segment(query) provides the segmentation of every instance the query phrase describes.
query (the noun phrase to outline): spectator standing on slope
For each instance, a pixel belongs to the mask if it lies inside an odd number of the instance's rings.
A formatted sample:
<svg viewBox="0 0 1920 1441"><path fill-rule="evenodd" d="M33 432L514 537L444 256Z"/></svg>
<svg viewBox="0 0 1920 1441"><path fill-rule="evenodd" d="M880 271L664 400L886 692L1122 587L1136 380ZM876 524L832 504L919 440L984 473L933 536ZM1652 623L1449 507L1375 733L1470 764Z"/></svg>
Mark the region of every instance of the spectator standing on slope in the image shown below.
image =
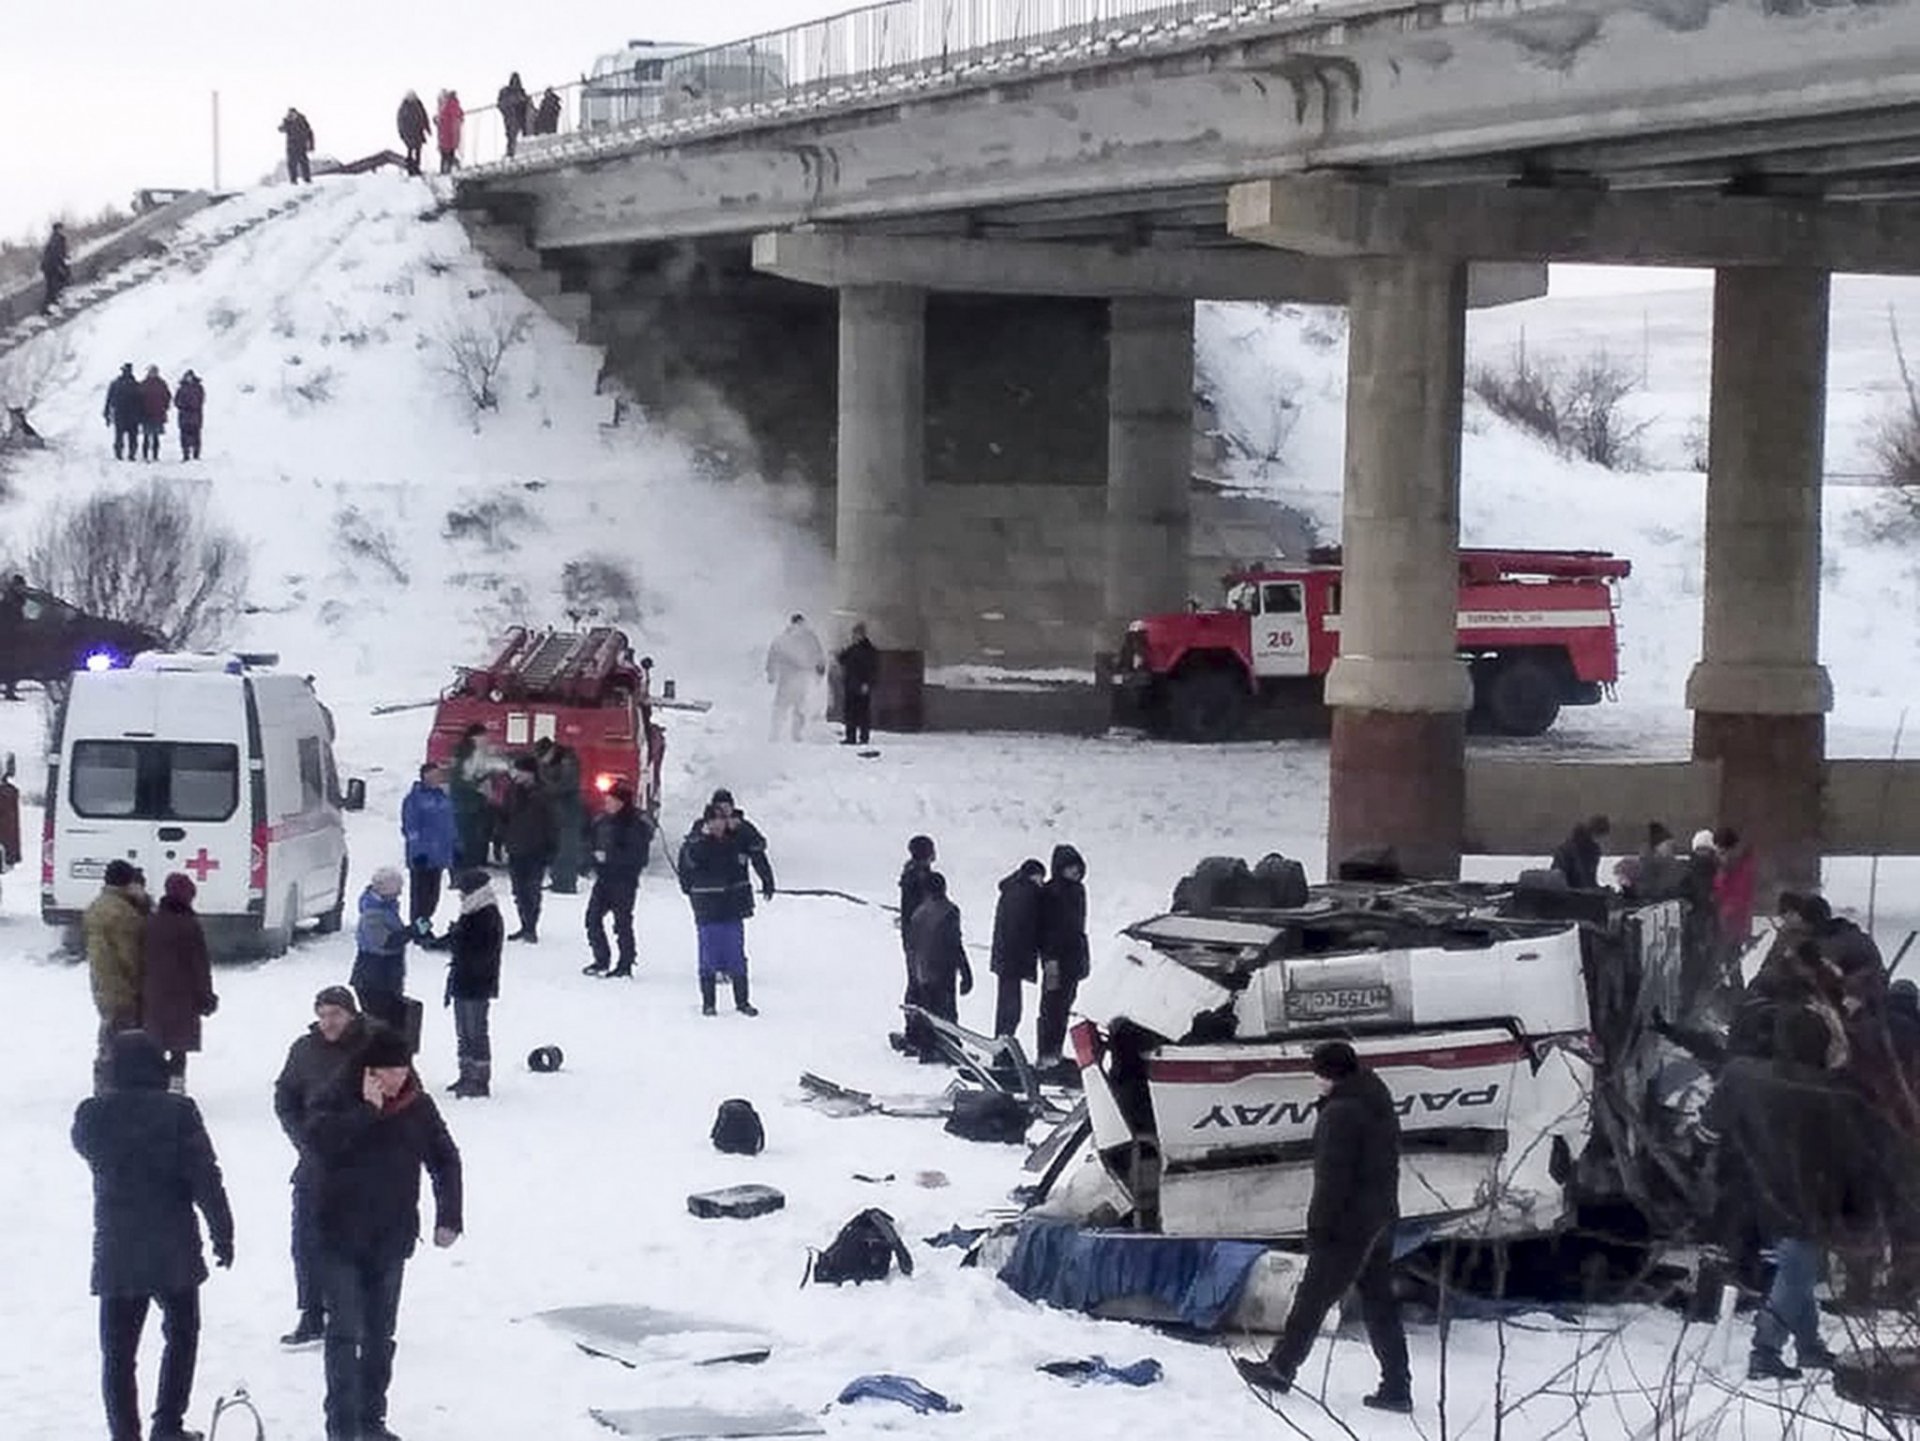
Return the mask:
<svg viewBox="0 0 1920 1441"><path fill-rule="evenodd" d="M375 1031L336 1086L322 1097L306 1131L318 1167L320 1262L326 1310L325 1365L328 1436L361 1441L398 1441L385 1425L404 1270L418 1239L420 1174L423 1167L431 1178L436 1206L434 1245L452 1247L463 1230L461 1157L436 1106L421 1085L403 1039L388 1031Z"/></svg>
<svg viewBox="0 0 1920 1441"><path fill-rule="evenodd" d="M273 1106L283 1131L296 1150L298 1160L290 1178L292 1190L292 1253L299 1318L294 1330L280 1338L282 1346L299 1347L317 1343L323 1338L325 1308L319 1273L318 1177L306 1131L321 1098L337 1083L366 1040L367 1027L351 990L337 985L324 988L314 997L314 1023L292 1043L274 1087Z"/></svg>
<svg viewBox="0 0 1920 1441"><path fill-rule="evenodd" d="M454 1012L459 1077L449 1089L454 1096L471 1099L490 1095L491 1052L490 1037L490 1005L498 996L505 926L486 870L475 868L462 872L454 882L460 898L460 915L448 932L449 968L445 1000Z"/></svg>
<svg viewBox="0 0 1920 1441"><path fill-rule="evenodd" d="M204 384L191 368L183 373L174 395L174 407L179 426L179 436L182 461L201 459L201 442L205 400Z"/></svg>
<svg viewBox="0 0 1920 1441"><path fill-rule="evenodd" d="M186 1431L184 1421L191 1399L200 1331L199 1289L208 1277L195 1210L205 1217L216 1265L231 1267L234 1247L233 1219L214 1150L198 1108L184 1096L169 1094L166 1062L157 1044L144 1032L130 1031L115 1037L110 1055L111 1090L80 1102L71 1127L71 1143L92 1169L94 1197L93 1293L98 1296L103 1396L111 1441L141 1441L136 1369L139 1340L150 1305L158 1302L165 1335L149 1441L198 1441L199 1433Z"/></svg>
<svg viewBox="0 0 1920 1441"><path fill-rule="evenodd" d="M45 291L43 313L51 313L70 279L70 266L68 242L63 223L55 220L51 227L49 237L41 253L40 262Z"/></svg>
<svg viewBox="0 0 1920 1441"><path fill-rule="evenodd" d="M437 109L438 146L440 157L440 174L451 174L458 166L458 158L464 123L464 111L456 91L450 89L440 92Z"/></svg>
<svg viewBox="0 0 1920 1441"><path fill-rule="evenodd" d="M879 651L870 640L864 623L856 623L852 629L850 643L835 656L841 675L844 734L842 745L867 745L871 741L873 693L879 678Z"/></svg>
<svg viewBox="0 0 1920 1441"><path fill-rule="evenodd" d="M401 824L409 877L409 921L422 938L431 933L431 923L438 906L446 871L455 866L458 835L453 802L446 789L446 768L431 762L421 765L417 780L402 803Z"/></svg>
<svg viewBox="0 0 1920 1441"><path fill-rule="evenodd" d="M156 366L150 366L140 385L142 406L141 429L141 460L156 461L160 458L161 438L164 433L172 399L171 391Z"/></svg>
<svg viewBox="0 0 1920 1441"><path fill-rule="evenodd" d="M511 73L508 82L497 92L496 103L503 123L507 158L514 158L519 137L526 132L531 101L517 71Z"/></svg>
<svg viewBox="0 0 1920 1441"><path fill-rule="evenodd" d="M145 401L139 380L135 377L133 364L124 363L119 374L110 385L106 394L103 417L114 433L114 458L135 461L139 458L140 434L145 415Z"/></svg>
<svg viewBox="0 0 1920 1441"><path fill-rule="evenodd" d="M202 1018L213 1014L219 1002L213 988L208 945L200 919L192 909L197 889L191 878L181 872L166 876L162 894L143 931L141 1027L164 1050L174 1090L183 1090L188 1055L201 1049Z"/></svg>
<svg viewBox="0 0 1920 1441"><path fill-rule="evenodd" d="M778 741L783 720L790 718L792 740L798 741L802 737L808 705L814 681L826 673L826 656L821 643L800 612L791 615L789 626L770 644L765 667L767 681L776 687L768 739Z"/></svg>
<svg viewBox="0 0 1920 1441"><path fill-rule="evenodd" d="M406 93L397 112L396 127L404 148L406 172L410 178L421 174L421 159L424 145L431 131L431 123L425 107L417 92L410 89Z"/></svg>
<svg viewBox="0 0 1920 1441"><path fill-rule="evenodd" d="M289 183L311 182L310 155L316 142L309 120L296 108L290 106L278 128L285 138L285 156Z"/></svg>
<svg viewBox="0 0 1920 1441"><path fill-rule="evenodd" d="M595 976L631 977L636 957L633 916L640 876L648 863L654 831L653 820L636 806L633 789L626 782L617 782L605 799L605 812L594 821L592 840L595 869L585 920L592 960L583 973ZM604 928L610 915L618 951L617 962L609 971L611 954Z"/></svg>

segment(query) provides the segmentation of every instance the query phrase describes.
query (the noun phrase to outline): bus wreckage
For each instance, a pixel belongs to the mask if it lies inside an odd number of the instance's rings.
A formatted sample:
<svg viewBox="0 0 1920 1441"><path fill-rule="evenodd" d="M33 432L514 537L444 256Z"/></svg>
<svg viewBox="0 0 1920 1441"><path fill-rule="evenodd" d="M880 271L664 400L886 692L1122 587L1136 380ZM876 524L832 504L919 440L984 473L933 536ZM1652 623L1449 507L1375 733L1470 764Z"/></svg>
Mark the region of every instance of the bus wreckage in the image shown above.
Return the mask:
<svg viewBox="0 0 1920 1441"><path fill-rule="evenodd" d="M1308 1057L1325 1038L1346 1038L1396 1095L1402 1130L1401 1217L1424 1237L1506 1240L1553 1235L1581 1219L1632 1217L1634 1229L1671 1240L1684 1238L1707 1213L1705 1150L1692 1125L1711 1090L1709 1071L1665 1034L1724 1032L1733 996L1706 960L1706 943L1680 899L1641 904L1552 885L1345 881L1309 887L1295 879L1281 905L1219 904L1226 887L1194 885L1209 872L1261 879L1238 862L1209 861L1175 893L1179 908L1132 925L1082 990L1073 1043L1086 1094L1076 1159L1059 1153L1030 1215L1178 1236L1284 1241L1302 1239L1313 1180L1311 1146L1319 1093Z"/></svg>

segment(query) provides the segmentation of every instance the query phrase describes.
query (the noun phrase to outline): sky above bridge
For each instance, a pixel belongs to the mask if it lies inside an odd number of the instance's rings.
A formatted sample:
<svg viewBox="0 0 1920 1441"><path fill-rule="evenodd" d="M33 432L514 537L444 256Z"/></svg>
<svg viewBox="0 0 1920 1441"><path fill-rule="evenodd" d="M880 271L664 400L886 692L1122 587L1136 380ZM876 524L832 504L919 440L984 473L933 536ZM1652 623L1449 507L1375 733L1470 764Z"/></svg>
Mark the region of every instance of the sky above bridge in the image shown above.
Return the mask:
<svg viewBox="0 0 1920 1441"><path fill-rule="evenodd" d="M47 220L60 213L91 214L143 187L200 187L213 183L212 93L220 92L222 184L252 184L273 169L283 149L276 127L289 104L300 107L315 127L318 153L347 159L397 145L394 116L409 87L431 102L440 88L452 86L469 106L490 102L510 71L518 69L530 89L578 79L596 58L633 38L718 43L848 9L829 0L730 0L700 7L669 0L475 0L392 3L385 0L183 0L177 5L115 0L70 5L24 2L9 9L0 55L10 118L0 145L0 237L42 234Z"/></svg>

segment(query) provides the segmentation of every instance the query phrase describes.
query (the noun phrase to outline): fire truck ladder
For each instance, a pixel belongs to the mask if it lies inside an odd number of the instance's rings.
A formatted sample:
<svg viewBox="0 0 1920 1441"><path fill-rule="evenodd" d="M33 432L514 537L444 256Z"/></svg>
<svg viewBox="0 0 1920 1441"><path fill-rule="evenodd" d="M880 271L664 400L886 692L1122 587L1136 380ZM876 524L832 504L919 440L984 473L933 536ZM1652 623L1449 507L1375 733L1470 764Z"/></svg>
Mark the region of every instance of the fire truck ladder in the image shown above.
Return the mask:
<svg viewBox="0 0 1920 1441"><path fill-rule="evenodd" d="M567 671L576 654L586 647L586 636L549 632L541 637L516 667L516 678L524 690L531 694L545 693L552 689L556 680Z"/></svg>
<svg viewBox="0 0 1920 1441"><path fill-rule="evenodd" d="M513 677L519 690L526 695L585 702L593 700L626 649L624 638L612 628L600 627L581 633L548 632L538 637L513 663Z"/></svg>

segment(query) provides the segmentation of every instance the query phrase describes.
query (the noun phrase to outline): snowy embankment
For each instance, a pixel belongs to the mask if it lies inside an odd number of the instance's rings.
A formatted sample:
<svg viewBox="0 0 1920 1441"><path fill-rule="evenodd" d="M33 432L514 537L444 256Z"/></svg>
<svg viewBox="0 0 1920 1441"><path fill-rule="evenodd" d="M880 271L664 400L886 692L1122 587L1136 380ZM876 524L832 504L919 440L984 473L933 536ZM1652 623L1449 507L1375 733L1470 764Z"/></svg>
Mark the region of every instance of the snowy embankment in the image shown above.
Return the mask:
<svg viewBox="0 0 1920 1441"><path fill-rule="evenodd" d="M833 746L823 726L803 746L767 746L759 651L790 607L819 608L825 561L801 531L778 523L778 492L706 481L667 438L604 427L593 356L537 317L508 361L499 412L475 419L437 367L438 338L468 318L524 306L481 266L420 183L378 177L322 184L313 202L72 325L72 382L37 413L55 448L20 471L0 534L18 544L55 505L140 471L107 459L99 391L122 361L199 370L210 391L204 464L146 467L166 483L192 488L255 545L253 614L236 640L313 674L339 717L342 770L370 778L370 810L352 821L356 876L396 858L395 809L425 739L425 712L370 717L373 703L428 697L508 619L558 620L566 563L595 555L626 563L637 584L628 624L685 693L716 698L708 717L672 717L664 825L677 836L713 784L728 784L769 834L781 882L886 900L908 834L933 833L974 941L985 940L996 877L1063 840L1086 851L1096 936L1163 904L1173 878L1202 853L1322 850L1325 748L1307 743L1205 749L1032 737L888 737L873 761ZM866 1370L910 1373L964 1404L962 1416L914 1423L882 1406L833 1411L821 1423L837 1437L895 1431L1005 1439L1064 1429L1102 1436L1257 1438L1291 1433L1240 1389L1216 1348L1031 1307L921 1239L994 1213L1020 1176L1018 1150L959 1142L926 1121L827 1118L798 1103L802 1069L882 1094L937 1090L948 1078L886 1049L902 979L897 939L882 909L782 895L749 927L759 1019L698 1016L688 915L656 856L638 908L642 973L632 984L582 978L581 897L551 897L541 944L511 950L495 1018L495 1098L448 1107L468 1168L468 1234L452 1252L424 1251L409 1269L391 1421L411 1441L602 1436L586 1409L701 1402L734 1410L782 1400L812 1412ZM27 868L5 885L0 943L9 1014L10 1104L0 1111L0 1277L0 1408L8 1437L63 1441L99 1432L85 1169L66 1145L67 1118L88 1082L94 1023L83 972L52 957ZM199 1417L217 1392L245 1380L277 1438L319 1436L320 1360L274 1344L294 1318L286 1245L288 1149L268 1108L269 1085L317 987L345 978L351 940L312 937L280 963L220 971L221 1004L189 1081L222 1155L238 1218L238 1263L206 1288ZM1656 479L1609 478L1567 466L1483 418L1467 449L1472 539L1617 546L1642 567L1627 600L1639 709L1576 719L1571 744L1624 746L1679 720L1676 688L1697 629L1697 602L1653 588L1697 545L1697 502L1663 513ZM633 1301L766 1328L775 1350L760 1368L618 1367L527 1319L543 1307ZM1638 1391L1661 1372L1679 1328L1665 1315L1629 1314L1505 1333L1514 1395L1593 1348L1561 1391ZM856 1210L876 1203L896 1215L920 1262L914 1277L856 1289L798 1288L807 1255ZM1265 322L1254 364L1316 367L1290 485L1326 503L1337 473L1338 352L1313 350L1298 324ZM1848 704L1911 683L1911 615L1862 607L1874 634L1834 662ZM1461 1324L1450 1342L1451 1434L1489 1437L1499 1334ZM1407 1423L1357 1408L1374 1377L1362 1342L1317 1352L1312 1383L1361 1437L1409 1435ZM1162 1359L1168 1377L1147 1391L1071 1387L1033 1371L1039 1361L1090 1353ZM694 1220L686 1193L751 1178L783 1188L788 1208L750 1223ZM718 1156L706 1142L714 1106L733 1094L752 1098L767 1119L769 1150L753 1160ZM415 957L410 990L430 1002L422 1073L437 1088L454 1072L435 956ZM27 790L40 789L38 706L0 706L0 748L20 751ZM1432 1435L1440 1343L1414 1328L1419 1423ZM1547 1435L1580 1403L1549 1395L1507 1421L1506 1434ZM1589 1434L1631 1434L1646 1402L1590 1398ZM1203 336L1211 362L1233 357L1221 325L1254 323L1256 312L1211 311ZM559 1075L529 1075L522 1058L547 1042L567 1052ZM1288 1406L1311 1437L1343 1434L1309 1400ZM983 976L962 1017L983 1025L990 1005ZM1753 1435L1779 1430L1764 1399L1746 1417ZM1842 900L1862 898L1856 866L1836 877ZM1600 1356L1594 1329L1625 1326Z"/></svg>

